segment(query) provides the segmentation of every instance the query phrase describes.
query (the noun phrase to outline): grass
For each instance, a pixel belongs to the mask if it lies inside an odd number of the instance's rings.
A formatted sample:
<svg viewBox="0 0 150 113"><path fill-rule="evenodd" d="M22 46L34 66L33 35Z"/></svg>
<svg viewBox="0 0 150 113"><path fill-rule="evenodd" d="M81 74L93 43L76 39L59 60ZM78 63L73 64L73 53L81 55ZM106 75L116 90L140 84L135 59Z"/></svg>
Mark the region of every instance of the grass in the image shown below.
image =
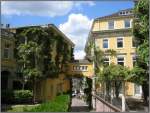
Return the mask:
<svg viewBox="0 0 150 113"><path fill-rule="evenodd" d="M8 110L6 111L9 112L67 112L69 108L70 102L70 96L66 94L62 95L60 95L56 97L56 98L52 100L41 104L33 105L20 105L10 106L12 107Z"/></svg>
<svg viewBox="0 0 150 113"><path fill-rule="evenodd" d="M13 106L8 110L6 111L8 112L23 112L27 110L30 110L37 106L38 105L15 105L17 106Z"/></svg>
<svg viewBox="0 0 150 113"><path fill-rule="evenodd" d="M44 103L40 105L29 110L28 111L27 109L23 111L28 112L67 112L69 107L70 102L70 98L69 95L62 95L58 96L54 99L50 101Z"/></svg>

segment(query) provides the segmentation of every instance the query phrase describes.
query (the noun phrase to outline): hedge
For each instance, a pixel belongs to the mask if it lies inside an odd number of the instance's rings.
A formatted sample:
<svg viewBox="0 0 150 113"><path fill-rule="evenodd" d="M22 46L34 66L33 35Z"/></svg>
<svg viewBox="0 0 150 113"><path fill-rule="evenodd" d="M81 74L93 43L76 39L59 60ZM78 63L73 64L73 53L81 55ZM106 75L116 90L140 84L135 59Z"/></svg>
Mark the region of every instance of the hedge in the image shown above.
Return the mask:
<svg viewBox="0 0 150 113"><path fill-rule="evenodd" d="M65 112L69 111L70 101L70 96L66 94L62 95L57 96L55 99L54 99L50 101L44 103L30 110L23 110L26 112Z"/></svg>
<svg viewBox="0 0 150 113"><path fill-rule="evenodd" d="M15 91L11 90L2 90L1 93L1 97L2 103L9 103L7 104L12 103L27 103L31 101L32 101L33 93L29 90L13 90Z"/></svg>

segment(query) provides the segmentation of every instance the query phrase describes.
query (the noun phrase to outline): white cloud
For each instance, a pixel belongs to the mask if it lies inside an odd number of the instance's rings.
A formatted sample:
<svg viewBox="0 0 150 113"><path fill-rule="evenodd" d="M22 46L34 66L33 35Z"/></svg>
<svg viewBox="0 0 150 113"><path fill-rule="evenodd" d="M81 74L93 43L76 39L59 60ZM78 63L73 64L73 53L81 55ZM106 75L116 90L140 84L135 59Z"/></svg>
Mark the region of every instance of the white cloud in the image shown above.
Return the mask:
<svg viewBox="0 0 150 113"><path fill-rule="evenodd" d="M87 16L80 14L70 14L68 18L68 21L64 23L59 25L59 29L69 37L75 44L75 57L76 59L80 59L84 58L85 55L84 50L85 45L87 37L88 37L89 29L90 31L91 25L93 20L90 20Z"/></svg>
<svg viewBox="0 0 150 113"><path fill-rule="evenodd" d="M83 59L85 55L85 52L82 50L76 50L74 53L75 60L76 59Z"/></svg>
<svg viewBox="0 0 150 113"><path fill-rule="evenodd" d="M77 2L71 1L35 1L37 2L33 1L2 1L2 6L1 10L2 14L7 15L26 15L43 16L51 16L49 17L61 16L67 14L75 7L81 6L82 4L86 4L90 6L94 5L94 2L79 2L75 1Z"/></svg>

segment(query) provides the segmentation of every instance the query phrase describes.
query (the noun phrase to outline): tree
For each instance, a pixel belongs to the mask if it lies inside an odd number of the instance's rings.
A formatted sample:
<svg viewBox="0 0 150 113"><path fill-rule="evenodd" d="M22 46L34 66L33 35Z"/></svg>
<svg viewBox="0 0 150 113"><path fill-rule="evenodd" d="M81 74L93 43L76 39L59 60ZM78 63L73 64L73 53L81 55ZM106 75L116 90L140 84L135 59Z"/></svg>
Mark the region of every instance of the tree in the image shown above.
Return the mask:
<svg viewBox="0 0 150 113"><path fill-rule="evenodd" d="M149 66L149 43L148 45L149 39L148 41L149 35L149 0L139 0L136 5L134 9L135 17L134 21L133 22L133 33L137 42L138 45L137 50L138 57L137 60L137 65L133 70L135 76L133 76L136 82L136 79L140 80L142 80L138 83L142 85L143 94L144 98L144 102L147 104L148 104L147 99L149 90L148 86L149 82L149 74L148 70ZM142 72L142 74L138 74L141 72ZM143 70L145 71L140 71Z"/></svg>
<svg viewBox="0 0 150 113"><path fill-rule="evenodd" d="M105 67L103 70L103 72L102 77L104 81L109 82L106 84L106 88L108 89L107 91L106 89L108 97L109 97L109 92L110 92L109 90L110 90L108 86L111 86L111 83L113 83L115 87L115 94L117 99L119 95L119 93L121 86L122 81L126 80L130 74L130 70L126 67L121 65L117 65L111 64L110 65Z"/></svg>
<svg viewBox="0 0 150 113"><path fill-rule="evenodd" d="M22 35L24 38L25 39L23 43L18 44L19 46L17 47L18 53L18 60L21 67L22 64L22 68L23 78L28 78L28 80L32 80L33 82L33 101L35 104L35 98L36 86L36 82L37 78L41 77L43 72L43 68L41 68L41 66L44 56L45 58L43 51L42 52L43 46L43 41L40 41L48 36L47 35L41 28L28 28L30 29L25 29L22 33Z"/></svg>

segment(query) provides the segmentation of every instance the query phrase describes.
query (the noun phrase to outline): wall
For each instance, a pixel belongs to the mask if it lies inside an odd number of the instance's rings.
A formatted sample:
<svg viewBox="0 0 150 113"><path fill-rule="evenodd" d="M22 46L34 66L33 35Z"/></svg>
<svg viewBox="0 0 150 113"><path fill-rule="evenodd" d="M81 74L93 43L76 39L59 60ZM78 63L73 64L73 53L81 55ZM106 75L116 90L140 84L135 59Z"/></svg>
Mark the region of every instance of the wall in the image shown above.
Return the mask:
<svg viewBox="0 0 150 113"><path fill-rule="evenodd" d="M58 93L59 94L65 92L67 92L70 88L70 80L65 78L65 75L64 74L60 74L58 78L47 78L42 80L38 82L37 83L36 98L37 100L42 101L47 101L52 99L56 97Z"/></svg>
<svg viewBox="0 0 150 113"><path fill-rule="evenodd" d="M6 36L2 34L2 37L0 38L1 42L1 72L3 71L7 71L11 74L8 75L8 80L6 84L7 84L7 89L12 89L13 87L13 80L15 79L16 73L15 74L16 70L16 61L14 57L14 51L15 45L15 41L13 36L9 36L9 33L10 32L5 31L7 34L8 32L8 35ZM4 51L6 44L9 44L9 51L8 49L9 58L4 58Z"/></svg>
<svg viewBox="0 0 150 113"><path fill-rule="evenodd" d="M88 63L87 65L87 63L83 64L77 63L71 63L70 62L69 67L68 71L69 69L68 74L73 75L79 75L91 78L94 74L93 64L92 63ZM74 65L75 66L87 66L87 70L85 71L81 71L83 70L79 71L73 70Z"/></svg>
<svg viewBox="0 0 150 113"><path fill-rule="evenodd" d="M132 57L135 52L136 52L136 48L134 47L132 47L132 41L133 37L131 36L123 36L123 46L125 47L121 48L117 48L117 37L109 37L105 39L108 39L109 48L107 49L112 49L116 51L118 55L120 54L124 54L125 58L125 66L132 68L133 66L132 61ZM108 50L104 48L103 47L103 39L105 38L100 38L100 37L96 39L96 43L97 47L98 47L103 51ZM116 64L117 64L117 60L116 57L112 57L111 59L110 57L110 62L112 62Z"/></svg>
<svg viewBox="0 0 150 113"><path fill-rule="evenodd" d="M102 20L98 20L94 21L93 26L92 32L93 31L99 31L104 30L108 30L108 21L110 20L114 20L114 29L123 29L124 27L124 20L127 19L131 19L131 23L133 19L131 18L119 18L117 19L111 19L107 20L109 19Z"/></svg>
<svg viewBox="0 0 150 113"><path fill-rule="evenodd" d="M132 47L132 43L133 37L132 35L125 35L125 36L122 34L123 35L119 37L123 37L124 45L124 47L122 48L117 48L117 37L109 36L111 37L105 37L106 38L108 39L109 48L107 49L112 49L116 51L118 55L123 55L125 59L125 66L129 67L131 70L133 67L133 62L132 57L136 52L136 48L134 47ZM96 20L94 21L92 31L98 31L96 32L101 31L108 30L108 21L110 20L114 20L114 30L118 29L127 29L125 28L124 27L124 20L127 19L131 19L130 23L134 20L130 17L123 17L121 18L112 19ZM134 83L128 82L126 84L126 94L130 96L134 96ZM103 41L104 37L101 37L100 33L98 38L97 36L95 40L96 43L96 46L100 48L100 49L104 51L107 50L103 48ZM116 57L112 57L108 56L110 60L111 63L113 63L117 64L117 59ZM132 28L132 24L131 24L131 28ZM113 30L109 30L112 31L113 31Z"/></svg>

